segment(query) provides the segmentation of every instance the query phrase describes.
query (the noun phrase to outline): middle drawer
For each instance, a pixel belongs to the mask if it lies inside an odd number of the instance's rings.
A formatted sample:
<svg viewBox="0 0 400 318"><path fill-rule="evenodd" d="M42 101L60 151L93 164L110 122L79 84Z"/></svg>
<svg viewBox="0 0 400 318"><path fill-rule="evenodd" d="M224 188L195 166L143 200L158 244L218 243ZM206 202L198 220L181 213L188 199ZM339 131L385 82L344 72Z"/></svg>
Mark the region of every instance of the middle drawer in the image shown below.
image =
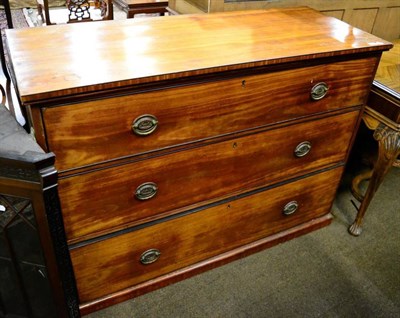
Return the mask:
<svg viewBox="0 0 400 318"><path fill-rule="evenodd" d="M59 180L59 192L68 242L71 243L179 212L183 209L193 208L211 201L259 187L272 184L294 176L303 174L344 160L351 140L353 128L356 124L359 112L355 111L340 115L272 130L219 143L167 155L160 157L70 177ZM311 150L305 155L301 152L310 146ZM152 197L145 200L139 196Z"/></svg>

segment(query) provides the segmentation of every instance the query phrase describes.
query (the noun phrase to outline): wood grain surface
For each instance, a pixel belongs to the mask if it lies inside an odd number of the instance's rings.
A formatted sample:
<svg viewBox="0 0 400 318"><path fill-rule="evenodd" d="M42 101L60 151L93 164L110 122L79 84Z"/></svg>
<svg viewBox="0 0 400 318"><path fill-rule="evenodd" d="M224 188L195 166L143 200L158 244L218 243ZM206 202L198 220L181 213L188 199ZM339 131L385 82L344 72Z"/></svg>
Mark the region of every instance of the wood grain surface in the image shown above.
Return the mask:
<svg viewBox="0 0 400 318"><path fill-rule="evenodd" d="M106 240L71 250L71 255L79 291L80 301L84 303L154 278L173 271L239 247L321 216L329 212L340 177L343 168L339 168L246 197L241 198L195 213L138 230ZM161 255L158 261L148 265L141 264L139 260L142 253L153 248L160 250ZM287 216L282 213L283 207L289 202L294 200L298 202L299 208L294 214Z"/></svg>
<svg viewBox="0 0 400 318"><path fill-rule="evenodd" d="M394 47L389 51L383 53L379 66L376 73L375 80L379 82L387 87L392 90L400 94L400 39L396 39L398 40L393 41Z"/></svg>
<svg viewBox="0 0 400 318"><path fill-rule="evenodd" d="M207 15L194 15L172 16L156 19L130 19L119 21L105 21L94 23L61 25L43 28L30 28L15 30L7 30L7 41L17 86L23 102L29 103L45 99L110 89L140 83L152 82L189 76L294 61L308 60L320 57L345 55L357 52L377 51L390 48L391 44L334 18L325 16L318 12L308 8L291 8L254 11L219 13Z"/></svg>
<svg viewBox="0 0 400 318"><path fill-rule="evenodd" d="M185 209L194 204L205 204L218 198L230 196L259 187L269 185L300 174L304 174L344 161L352 135L352 131L357 123L359 112L355 111L340 115L273 130L187 151L183 151L153 159L67 178L59 181L59 191L67 236L70 242L81 241L94 236L137 224L147 222L152 219L158 219ZM159 189L155 197L145 201L136 200L134 193L137 187L146 182L155 182ZM294 154L295 147L303 141L309 141L312 146L310 153L298 159Z"/></svg>
<svg viewBox="0 0 400 318"><path fill-rule="evenodd" d="M48 108L42 111L44 120L48 149L57 155L57 170L63 171L127 156L131 156L168 147L172 147L204 139L304 117L310 115L364 104L378 61L378 58L366 58L251 76L242 76L232 79L149 92ZM144 137L135 135L130 128L134 119L145 114L153 114L158 120L158 127L152 134ZM330 87L326 97L318 101L313 101L310 97L311 88L319 82L324 82Z"/></svg>

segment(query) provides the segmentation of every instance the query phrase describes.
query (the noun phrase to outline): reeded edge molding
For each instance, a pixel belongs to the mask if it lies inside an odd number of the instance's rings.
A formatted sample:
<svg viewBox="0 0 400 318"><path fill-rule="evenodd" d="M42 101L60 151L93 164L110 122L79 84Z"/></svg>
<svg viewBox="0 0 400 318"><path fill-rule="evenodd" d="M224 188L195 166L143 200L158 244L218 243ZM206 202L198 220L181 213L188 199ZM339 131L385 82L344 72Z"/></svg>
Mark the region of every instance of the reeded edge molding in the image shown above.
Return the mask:
<svg viewBox="0 0 400 318"><path fill-rule="evenodd" d="M61 278L61 282L64 292L65 301L67 306L68 314L70 318L76 318L80 317L78 292L77 291L74 274L67 244L60 204L57 189L56 187L53 187L43 192L43 197L46 208L46 212L49 229L53 244L58 267Z"/></svg>

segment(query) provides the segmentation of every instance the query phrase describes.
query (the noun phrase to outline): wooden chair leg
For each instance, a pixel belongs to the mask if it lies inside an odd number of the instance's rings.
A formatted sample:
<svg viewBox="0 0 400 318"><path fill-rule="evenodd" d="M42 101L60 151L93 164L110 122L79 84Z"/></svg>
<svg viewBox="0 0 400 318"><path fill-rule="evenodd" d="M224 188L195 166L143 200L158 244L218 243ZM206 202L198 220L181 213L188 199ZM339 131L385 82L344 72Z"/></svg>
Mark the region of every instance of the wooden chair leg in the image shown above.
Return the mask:
<svg viewBox="0 0 400 318"><path fill-rule="evenodd" d="M364 196L360 188L360 184L365 181L367 181L371 179L373 173L372 169L363 172L356 176L352 181L351 187L351 191L354 197L360 202L364 199Z"/></svg>
<svg viewBox="0 0 400 318"><path fill-rule="evenodd" d="M12 101L11 84L11 79L7 68L6 61L4 53L3 41L0 38L0 57L2 70L4 75L6 79L6 87L1 86L2 100L2 104L6 104L7 102L8 108L14 117L15 117L15 112L14 105Z"/></svg>
<svg viewBox="0 0 400 318"><path fill-rule="evenodd" d="M1 104L4 105L5 105L6 101L6 94L5 90L1 84L0 85L0 91L2 95L2 97Z"/></svg>
<svg viewBox="0 0 400 318"><path fill-rule="evenodd" d="M48 0L43 0L43 8L45 16L45 20L42 21L45 21L47 25L52 25L53 23L51 21L50 17L50 13L49 9Z"/></svg>
<svg viewBox="0 0 400 318"><path fill-rule="evenodd" d="M13 24L12 19L10 5L9 0L3 0L2 5L3 3L5 14L6 14L7 26L10 30L11 29L13 28Z"/></svg>
<svg viewBox="0 0 400 318"><path fill-rule="evenodd" d="M38 13L37 14L41 19L43 24L47 24L46 18L45 17L43 13L44 9L43 11L43 5L38 3L37 5L37 9Z"/></svg>

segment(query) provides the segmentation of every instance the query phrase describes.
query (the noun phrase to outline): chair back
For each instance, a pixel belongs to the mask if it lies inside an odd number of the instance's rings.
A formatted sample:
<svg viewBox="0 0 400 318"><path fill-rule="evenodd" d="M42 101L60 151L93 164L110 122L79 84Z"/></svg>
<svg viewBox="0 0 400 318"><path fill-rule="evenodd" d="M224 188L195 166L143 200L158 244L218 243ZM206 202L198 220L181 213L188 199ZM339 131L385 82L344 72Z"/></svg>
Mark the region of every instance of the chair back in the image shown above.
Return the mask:
<svg viewBox="0 0 400 318"><path fill-rule="evenodd" d="M87 22L101 20L112 20L114 15L113 12L113 7L112 0L66 0L66 8L65 12L66 16L66 23ZM48 0L37 0L38 15L46 25L51 25L58 24L53 22L50 16L50 12L48 2ZM95 13L97 12L98 18L94 18Z"/></svg>
<svg viewBox="0 0 400 318"><path fill-rule="evenodd" d="M67 0L67 7L69 11L68 23L79 22L93 21L91 14L91 8L93 7L100 10L101 20L113 20L113 5L111 0L97 0L93 1L83 0Z"/></svg>

